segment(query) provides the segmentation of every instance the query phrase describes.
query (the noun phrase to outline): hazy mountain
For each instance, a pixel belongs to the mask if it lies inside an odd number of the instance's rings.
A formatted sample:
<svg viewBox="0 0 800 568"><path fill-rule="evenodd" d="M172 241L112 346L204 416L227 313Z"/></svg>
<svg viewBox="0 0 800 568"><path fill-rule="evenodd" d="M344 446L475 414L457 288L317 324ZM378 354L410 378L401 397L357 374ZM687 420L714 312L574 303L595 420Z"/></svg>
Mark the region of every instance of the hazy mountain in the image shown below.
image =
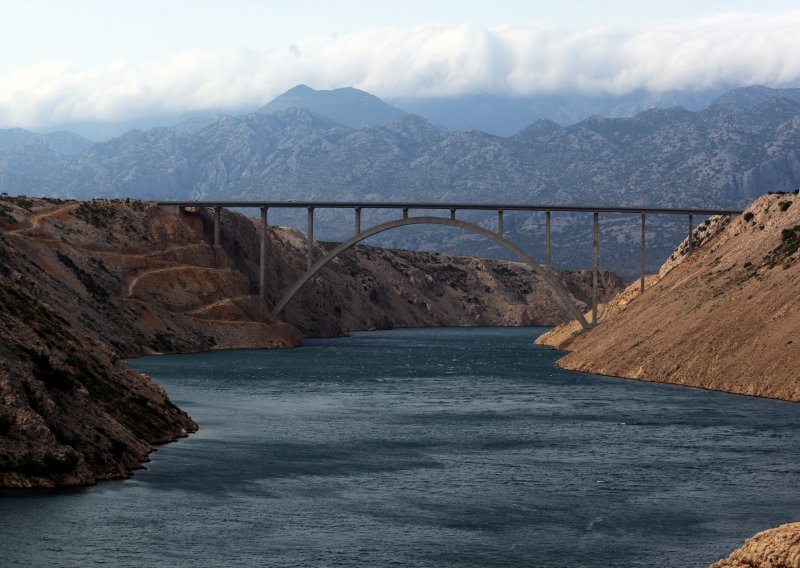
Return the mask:
<svg viewBox="0 0 800 568"><path fill-rule="evenodd" d="M737 88L718 97L713 100L711 104L725 104L745 109L770 101L776 98L785 98L796 102L800 102L800 88L790 88L774 89L762 86L749 86L747 87Z"/></svg>
<svg viewBox="0 0 800 568"><path fill-rule="evenodd" d="M537 95L526 97L513 97L483 94L450 98L400 99L388 101L405 110L422 116L434 123L451 130L479 130L499 136L509 137L537 120L543 119L550 120L564 126L573 124L595 115L610 117L631 117L647 109L680 106L692 110L699 110L725 91L712 90L696 92L690 91L659 93L641 91L619 96L608 96L558 93Z"/></svg>
<svg viewBox="0 0 800 568"><path fill-rule="evenodd" d="M352 88L343 88L331 90L315 90L305 85L299 85L276 97L257 111L264 114L274 114L292 108L305 109L319 115L324 116L351 128L358 128L376 125L383 126L405 114L405 112L386 103L377 97L363 91Z"/></svg>
<svg viewBox="0 0 800 568"><path fill-rule="evenodd" d="M800 103L776 91L774 96L747 108L717 102L695 112L678 107L648 110L630 118L592 117L567 127L542 119L507 139L480 132L445 131L418 116L404 115L389 124L356 129L303 109L292 108L274 114L254 113L243 116L221 116L200 130L165 128L137 131L90 147L75 156L60 156L47 147L24 145L0 153L0 182L4 192L67 197L127 196L144 198L274 200L289 199L498 202L737 207L766 191L793 190L800 185ZM465 253L496 254L492 247L463 235L424 233L388 235L383 243ZM606 216L608 245L603 252L604 265L628 274L638 257L625 243L637 243L635 222ZM577 245L590 235L584 218L561 215L553 227L559 238L558 262L563 266L586 266L590 248ZM685 220L655 220L651 226L659 241L653 243L650 267L657 267L685 233ZM535 215L508 215L505 230L541 257L543 222ZM339 239L350 230L352 221L321 213L317 233L320 238ZM288 224L302 222L297 212L271 212L273 221ZM472 220L493 224L493 216L473 216Z"/></svg>
<svg viewBox="0 0 800 568"><path fill-rule="evenodd" d="M0 151L7 150L33 144L45 145L57 155L70 156L80 152L92 144L92 142L74 133L65 131L59 131L48 133L36 133L17 128L0 129Z"/></svg>

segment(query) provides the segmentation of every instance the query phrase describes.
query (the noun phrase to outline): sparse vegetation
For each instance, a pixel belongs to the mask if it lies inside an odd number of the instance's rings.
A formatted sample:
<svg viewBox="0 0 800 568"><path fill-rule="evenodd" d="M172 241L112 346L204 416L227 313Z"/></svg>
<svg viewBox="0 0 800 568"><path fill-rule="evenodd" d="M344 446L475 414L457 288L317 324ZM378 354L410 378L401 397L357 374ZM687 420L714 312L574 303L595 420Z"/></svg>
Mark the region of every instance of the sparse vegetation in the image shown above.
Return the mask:
<svg viewBox="0 0 800 568"><path fill-rule="evenodd" d="M790 208L793 202L788 200L786 201L782 201L778 203L781 212L785 212L786 211Z"/></svg>
<svg viewBox="0 0 800 568"><path fill-rule="evenodd" d="M33 373L34 377L41 381L48 390L55 390L67 392L74 390L75 384L71 374L55 368L52 364L48 355L33 349L27 349L28 356L33 365Z"/></svg>
<svg viewBox="0 0 800 568"><path fill-rule="evenodd" d="M49 311L33 298L18 291L10 286L0 285L0 303L7 314L24 321L43 339L49 342L53 340L58 341L75 339L73 335L63 327L69 325L67 321L60 316Z"/></svg>
<svg viewBox="0 0 800 568"><path fill-rule="evenodd" d="M59 251L55 252L59 260L63 265L73 271L77 278L89 293L97 299L103 301L108 300L108 294L107 290L98 284L91 275L76 265L72 259L68 256Z"/></svg>
<svg viewBox="0 0 800 568"><path fill-rule="evenodd" d="M103 229L107 227L106 220L116 214L116 210L113 206L99 203L95 201L87 201L80 204L74 213L76 217L95 227Z"/></svg>
<svg viewBox="0 0 800 568"><path fill-rule="evenodd" d="M745 222L750 222L754 217L754 213L749 211L745 213L744 212L743 218Z"/></svg>
<svg viewBox="0 0 800 568"><path fill-rule="evenodd" d="M765 263L771 268L785 262L797 252L800 248L800 224L790 228L786 228L781 231L781 244L770 252L764 259Z"/></svg>
<svg viewBox="0 0 800 568"><path fill-rule="evenodd" d="M151 344L155 349L159 351L166 352L175 351L176 348L169 333L158 332L154 336Z"/></svg>
<svg viewBox="0 0 800 568"><path fill-rule="evenodd" d="M23 457L20 461L15 464L11 465L10 469L15 470L23 474L38 477L48 477L52 474L60 474L67 473L74 470L79 461L79 455L75 452L68 449L63 458L56 457L53 453L47 453L42 461L39 461L30 456Z"/></svg>

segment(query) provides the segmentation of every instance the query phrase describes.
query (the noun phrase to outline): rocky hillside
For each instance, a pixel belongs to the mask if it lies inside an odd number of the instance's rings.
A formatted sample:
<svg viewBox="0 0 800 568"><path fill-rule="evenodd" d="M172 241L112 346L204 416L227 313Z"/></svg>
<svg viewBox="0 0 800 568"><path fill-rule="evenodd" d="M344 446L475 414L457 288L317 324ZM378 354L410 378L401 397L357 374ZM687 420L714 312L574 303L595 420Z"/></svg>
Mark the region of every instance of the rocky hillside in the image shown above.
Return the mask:
<svg viewBox="0 0 800 568"><path fill-rule="evenodd" d="M121 358L145 354L215 349L289 347L299 345L301 335L332 336L354 329L442 325L550 325L566 319L565 311L523 265L515 263L360 247L334 261L286 307L283 324L271 321L269 308L305 269L306 240L295 230L269 228L267 303L257 297L258 228L250 218L224 211L221 247L212 246L212 220L208 211L193 211L180 218L145 202L100 201L80 202L0 197L0 443L0 486L76 485L124 475L144 460L154 444L171 440L196 428L190 418L170 403L162 389L144 376L131 371ZM588 273L564 273L557 275L578 301L585 303L590 293ZM603 296L610 298L624 283L611 274L602 274ZM316 253L322 256L325 244L319 244Z"/></svg>
<svg viewBox="0 0 800 568"><path fill-rule="evenodd" d="M685 242L665 265L662 272L641 296L631 289L612 302L605 320L589 333L573 335L565 327L541 338L540 342L572 351L557 362L562 368L649 381L667 382L710 389L800 402L800 344L797 337L800 330L800 198L797 191L791 194L771 194L762 196L730 223L721 218L696 230L698 246L691 252Z"/></svg>
<svg viewBox="0 0 800 568"><path fill-rule="evenodd" d="M757 534L746 541L743 546L732 553L726 558L712 564L710 568L787 568L800 566L800 523L790 523Z"/></svg>

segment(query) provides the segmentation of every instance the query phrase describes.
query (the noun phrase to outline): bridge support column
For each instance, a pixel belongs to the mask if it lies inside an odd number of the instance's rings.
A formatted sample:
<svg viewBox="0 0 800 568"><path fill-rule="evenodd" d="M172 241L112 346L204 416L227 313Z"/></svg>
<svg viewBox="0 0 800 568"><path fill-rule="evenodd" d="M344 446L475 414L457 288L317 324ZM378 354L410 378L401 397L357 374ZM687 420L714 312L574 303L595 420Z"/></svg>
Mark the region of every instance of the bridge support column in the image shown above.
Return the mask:
<svg viewBox="0 0 800 568"><path fill-rule="evenodd" d="M221 207L217 206L214 209L214 246L220 246L220 227Z"/></svg>
<svg viewBox="0 0 800 568"><path fill-rule="evenodd" d="M309 271L313 264L314 223L314 210L313 206L308 208L307 223L308 228L307 233L307 267Z"/></svg>
<svg viewBox="0 0 800 568"><path fill-rule="evenodd" d="M498 229L497 229L499 237L503 238L503 229L504 231L503 223L504 219L503 218L503 210L498 210Z"/></svg>
<svg viewBox="0 0 800 568"><path fill-rule="evenodd" d="M599 234L599 213L596 209L593 214L593 269L592 292L592 326L596 326L598 319L598 268Z"/></svg>
<svg viewBox="0 0 800 568"><path fill-rule="evenodd" d="M643 293L645 288L645 272L646 250L646 212L641 212L641 255L640 278L640 293Z"/></svg>
<svg viewBox="0 0 800 568"><path fill-rule="evenodd" d="M546 254L546 261L545 263L548 270L552 270L551 261L551 210L547 209L546 212L546 241L545 245L546 249L545 256Z"/></svg>
<svg viewBox="0 0 800 568"><path fill-rule="evenodd" d="M456 209L450 209L450 219L456 220Z"/></svg>
<svg viewBox="0 0 800 568"><path fill-rule="evenodd" d="M690 213L688 216L688 231L687 250L687 254L691 254L693 251L693 215Z"/></svg>
<svg viewBox="0 0 800 568"><path fill-rule="evenodd" d="M358 235L361 233L361 211L362 211L360 207L356 207L358 208L355 208L355 234Z"/></svg>
<svg viewBox="0 0 800 568"><path fill-rule="evenodd" d="M402 218L404 219L408 219L409 213L409 209L408 207L404 207L402 210Z"/></svg>
<svg viewBox="0 0 800 568"><path fill-rule="evenodd" d="M266 300L266 252L267 230L267 217L268 207L261 207L260 245L259 285L259 294L262 299Z"/></svg>

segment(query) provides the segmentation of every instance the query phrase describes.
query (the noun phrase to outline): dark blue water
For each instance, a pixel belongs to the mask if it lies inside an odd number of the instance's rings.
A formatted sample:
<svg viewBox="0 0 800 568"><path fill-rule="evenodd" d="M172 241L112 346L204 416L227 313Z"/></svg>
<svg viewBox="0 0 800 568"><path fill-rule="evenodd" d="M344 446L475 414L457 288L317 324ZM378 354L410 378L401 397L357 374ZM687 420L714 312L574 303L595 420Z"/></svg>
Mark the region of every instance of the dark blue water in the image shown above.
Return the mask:
<svg viewBox="0 0 800 568"><path fill-rule="evenodd" d="M559 354L530 344L541 329L438 329L363 333L345 339L309 341L305 348L286 351L240 351L138 359L130 364L152 375L202 426L195 436L160 448L147 468L128 480L65 493L0 499L0 566L162 566L166 567L291 566L395 566L678 567L707 566L759 530L800 518L800 406L686 388L567 373L552 365Z"/></svg>

